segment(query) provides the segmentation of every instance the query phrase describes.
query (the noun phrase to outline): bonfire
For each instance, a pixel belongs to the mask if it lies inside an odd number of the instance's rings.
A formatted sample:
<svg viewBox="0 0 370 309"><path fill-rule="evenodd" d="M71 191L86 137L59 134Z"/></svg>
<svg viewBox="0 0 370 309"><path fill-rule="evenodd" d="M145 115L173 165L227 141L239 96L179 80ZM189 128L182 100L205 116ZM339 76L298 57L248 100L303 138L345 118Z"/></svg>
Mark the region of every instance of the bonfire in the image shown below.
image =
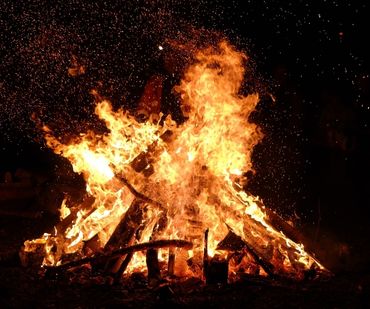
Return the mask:
<svg viewBox="0 0 370 309"><path fill-rule="evenodd" d="M247 172L253 171L251 158L254 146L262 140L263 135L259 127L248 120L259 101L258 94L241 95L241 90L245 72L246 55L238 51L226 41L194 52L193 59L184 72L181 82L173 89L181 99L181 108L185 121L177 124L170 115L150 114L144 121L126 110L113 110L110 101L102 100L96 104L95 113L106 124L107 134L98 134L92 131L82 134L65 145L46 124L42 127L47 145L57 154L69 159L75 172L82 174L86 182L86 199L81 203L73 203L67 195L61 206L61 220L52 233L46 233L38 239L25 241L23 253L42 252L44 269L62 271L98 260L104 262L106 272L115 274L119 278L122 274L136 271L147 272L150 278L158 278L166 271L170 276L208 278L214 265L223 264L229 275L240 273L288 277L301 279L309 272L327 272L324 266L299 243L287 237L281 229L273 226L271 218L274 214L265 207L261 199L246 192Z"/></svg>

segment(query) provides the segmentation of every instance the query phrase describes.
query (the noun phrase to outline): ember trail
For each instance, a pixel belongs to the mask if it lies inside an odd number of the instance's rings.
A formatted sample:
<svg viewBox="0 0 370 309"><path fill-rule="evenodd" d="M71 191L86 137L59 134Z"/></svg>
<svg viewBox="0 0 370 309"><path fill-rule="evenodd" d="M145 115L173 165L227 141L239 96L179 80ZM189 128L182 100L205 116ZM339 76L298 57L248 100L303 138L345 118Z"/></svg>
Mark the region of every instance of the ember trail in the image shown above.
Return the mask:
<svg viewBox="0 0 370 309"><path fill-rule="evenodd" d="M268 212L259 198L243 191L247 172L252 170L251 154L255 145L261 141L263 135L256 124L248 122L248 118L258 103L258 94L243 96L239 93L243 81L247 57L224 40L217 45L192 52L192 62L185 70L181 81L174 89L181 99L181 108L185 121L177 124L170 116L164 117L158 110L158 103L154 98L144 100L138 105L145 114L144 121L124 110L114 111L107 100L98 101L95 112L110 132L101 136L91 131L66 144L62 143L46 125L42 127L48 147L71 162L76 173L82 173L86 183L86 200L80 204L74 204L67 195L61 207L61 220L52 234L44 234L41 238L25 242L24 255L43 250L43 264L45 268L63 269L99 259L105 261L105 270L120 276L125 272L145 271L148 263L148 277L159 277L162 270L172 275L204 277L214 261L222 261L229 266L229 275L244 273L287 276L299 279L309 270L326 273L325 268L311 255L306 252L303 245L295 242L273 227L269 219ZM237 239L238 245L233 245L231 239Z"/></svg>

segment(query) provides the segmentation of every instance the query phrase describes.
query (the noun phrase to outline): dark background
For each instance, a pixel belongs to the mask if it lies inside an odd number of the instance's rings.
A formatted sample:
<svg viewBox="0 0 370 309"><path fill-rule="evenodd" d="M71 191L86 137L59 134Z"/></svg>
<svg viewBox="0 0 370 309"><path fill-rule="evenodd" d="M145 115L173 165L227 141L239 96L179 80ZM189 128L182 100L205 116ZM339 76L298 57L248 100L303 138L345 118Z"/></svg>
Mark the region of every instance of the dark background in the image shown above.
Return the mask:
<svg viewBox="0 0 370 309"><path fill-rule="evenodd" d="M249 55L250 61L246 89L261 92L261 102L252 118L262 127L266 137L254 152L255 174L251 179L247 189L262 198L267 206L296 222L317 247L317 251L336 269L363 271L368 269L369 199L369 171L370 133L368 122L370 113L369 88L368 36L366 32L369 25L366 1L332 1L179 1L8 1L0 0L0 175L21 168L53 175L65 170L65 163L44 147L41 136L31 118L32 112L62 135L68 135L95 127L96 120L93 116L94 101L89 91L96 88L101 95L110 99L116 107L133 108L149 76L156 70L159 55L158 46L167 38L175 38L190 27L222 32L235 45ZM74 65L74 59L86 68L86 73L72 77L68 75L68 69ZM276 99L275 104L270 98L271 93Z"/></svg>

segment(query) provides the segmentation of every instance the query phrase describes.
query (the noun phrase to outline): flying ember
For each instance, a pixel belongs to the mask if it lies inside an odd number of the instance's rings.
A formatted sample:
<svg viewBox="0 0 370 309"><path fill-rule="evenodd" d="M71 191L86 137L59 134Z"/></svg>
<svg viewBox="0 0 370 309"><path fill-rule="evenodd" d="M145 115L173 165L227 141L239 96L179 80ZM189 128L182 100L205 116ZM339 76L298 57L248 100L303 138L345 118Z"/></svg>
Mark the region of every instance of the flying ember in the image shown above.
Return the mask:
<svg viewBox="0 0 370 309"><path fill-rule="evenodd" d="M97 253L158 240L185 240L192 244L192 248L173 248L160 250L160 260L167 260L171 254L176 255L174 273L186 276L202 276L203 262L206 254L209 258L231 259L220 244L230 235L238 237L245 246L243 262L245 272L251 271L256 259L263 260L259 274L287 274L299 278L303 272L312 269L325 271L324 267L298 243L294 242L271 225L262 200L243 191L248 171L253 171L251 157L254 146L260 142L263 136L258 126L247 121L259 101L258 94L241 95L247 57L224 40L217 45L194 52L193 60L184 72L182 80L174 89L181 100L181 108L185 121L177 124L170 116L165 117L161 114L150 114L144 121L124 110L114 111L109 101L103 100L96 105L95 113L105 123L108 133L99 135L91 131L80 136L67 144L62 143L46 125L42 129L48 146L56 153L68 159L76 173L81 173L86 181L86 201L77 205L66 198L61 207L61 220L52 234L45 234L42 238L25 242L25 251L30 252L42 246L44 252L43 266L58 266L72 260L84 259ZM145 255L138 252L130 260L127 271L145 268ZM240 264L234 261L230 263L230 271L236 271ZM119 259L117 269L123 260Z"/></svg>

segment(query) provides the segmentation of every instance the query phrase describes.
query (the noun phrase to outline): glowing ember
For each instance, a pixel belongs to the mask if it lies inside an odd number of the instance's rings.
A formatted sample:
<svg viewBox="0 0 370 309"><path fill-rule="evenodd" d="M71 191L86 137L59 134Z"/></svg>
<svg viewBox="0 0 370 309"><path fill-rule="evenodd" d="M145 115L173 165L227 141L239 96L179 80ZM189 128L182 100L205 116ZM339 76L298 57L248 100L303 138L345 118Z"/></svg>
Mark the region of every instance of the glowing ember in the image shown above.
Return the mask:
<svg viewBox="0 0 370 309"><path fill-rule="evenodd" d="M143 242L160 238L173 239L177 238L189 240L194 244L194 248L188 251L177 249L176 273L186 275L200 275L199 269L203 255L204 230L209 229L208 244L209 256L219 255L225 257L225 252L217 251L217 246L231 230L252 247L258 256L268 257L274 273L298 274L312 267L324 269L317 261L304 250L303 245L295 243L268 223L262 202L256 197L241 191L246 181L246 172L252 170L251 156L253 148L263 137L257 125L248 122L248 118L258 102L258 94L242 96L240 90L244 76L244 63L248 58L224 41L217 46L201 50L194 55L194 63L188 67L181 82L175 89L181 97L181 108L186 120L183 124L176 124L169 115L165 120L162 115L152 115L146 122L139 122L127 112L120 110L115 112L108 101L98 102L95 112L105 123L109 130L108 134L98 135L91 131L66 145L61 143L48 128L44 127L45 136L48 146L71 162L75 172L82 173L86 181L88 194L94 198L92 203L78 207L69 207L63 202L61 212L62 221L53 235L45 234L42 239L25 242L25 251L32 251L36 245L45 245L44 265L57 265L63 262L66 254L86 255L86 242L94 238L98 239L98 247L103 248L130 207L137 199L133 191L144 194L142 228L135 242ZM137 255L132 259L129 270L143 267L143 256ZM252 258L246 254L241 264L247 265L245 269L253 268ZM192 268L185 262L190 258L194 261ZM138 158L142 158L142 168L137 167ZM162 258L166 258L167 252L162 251Z"/></svg>

